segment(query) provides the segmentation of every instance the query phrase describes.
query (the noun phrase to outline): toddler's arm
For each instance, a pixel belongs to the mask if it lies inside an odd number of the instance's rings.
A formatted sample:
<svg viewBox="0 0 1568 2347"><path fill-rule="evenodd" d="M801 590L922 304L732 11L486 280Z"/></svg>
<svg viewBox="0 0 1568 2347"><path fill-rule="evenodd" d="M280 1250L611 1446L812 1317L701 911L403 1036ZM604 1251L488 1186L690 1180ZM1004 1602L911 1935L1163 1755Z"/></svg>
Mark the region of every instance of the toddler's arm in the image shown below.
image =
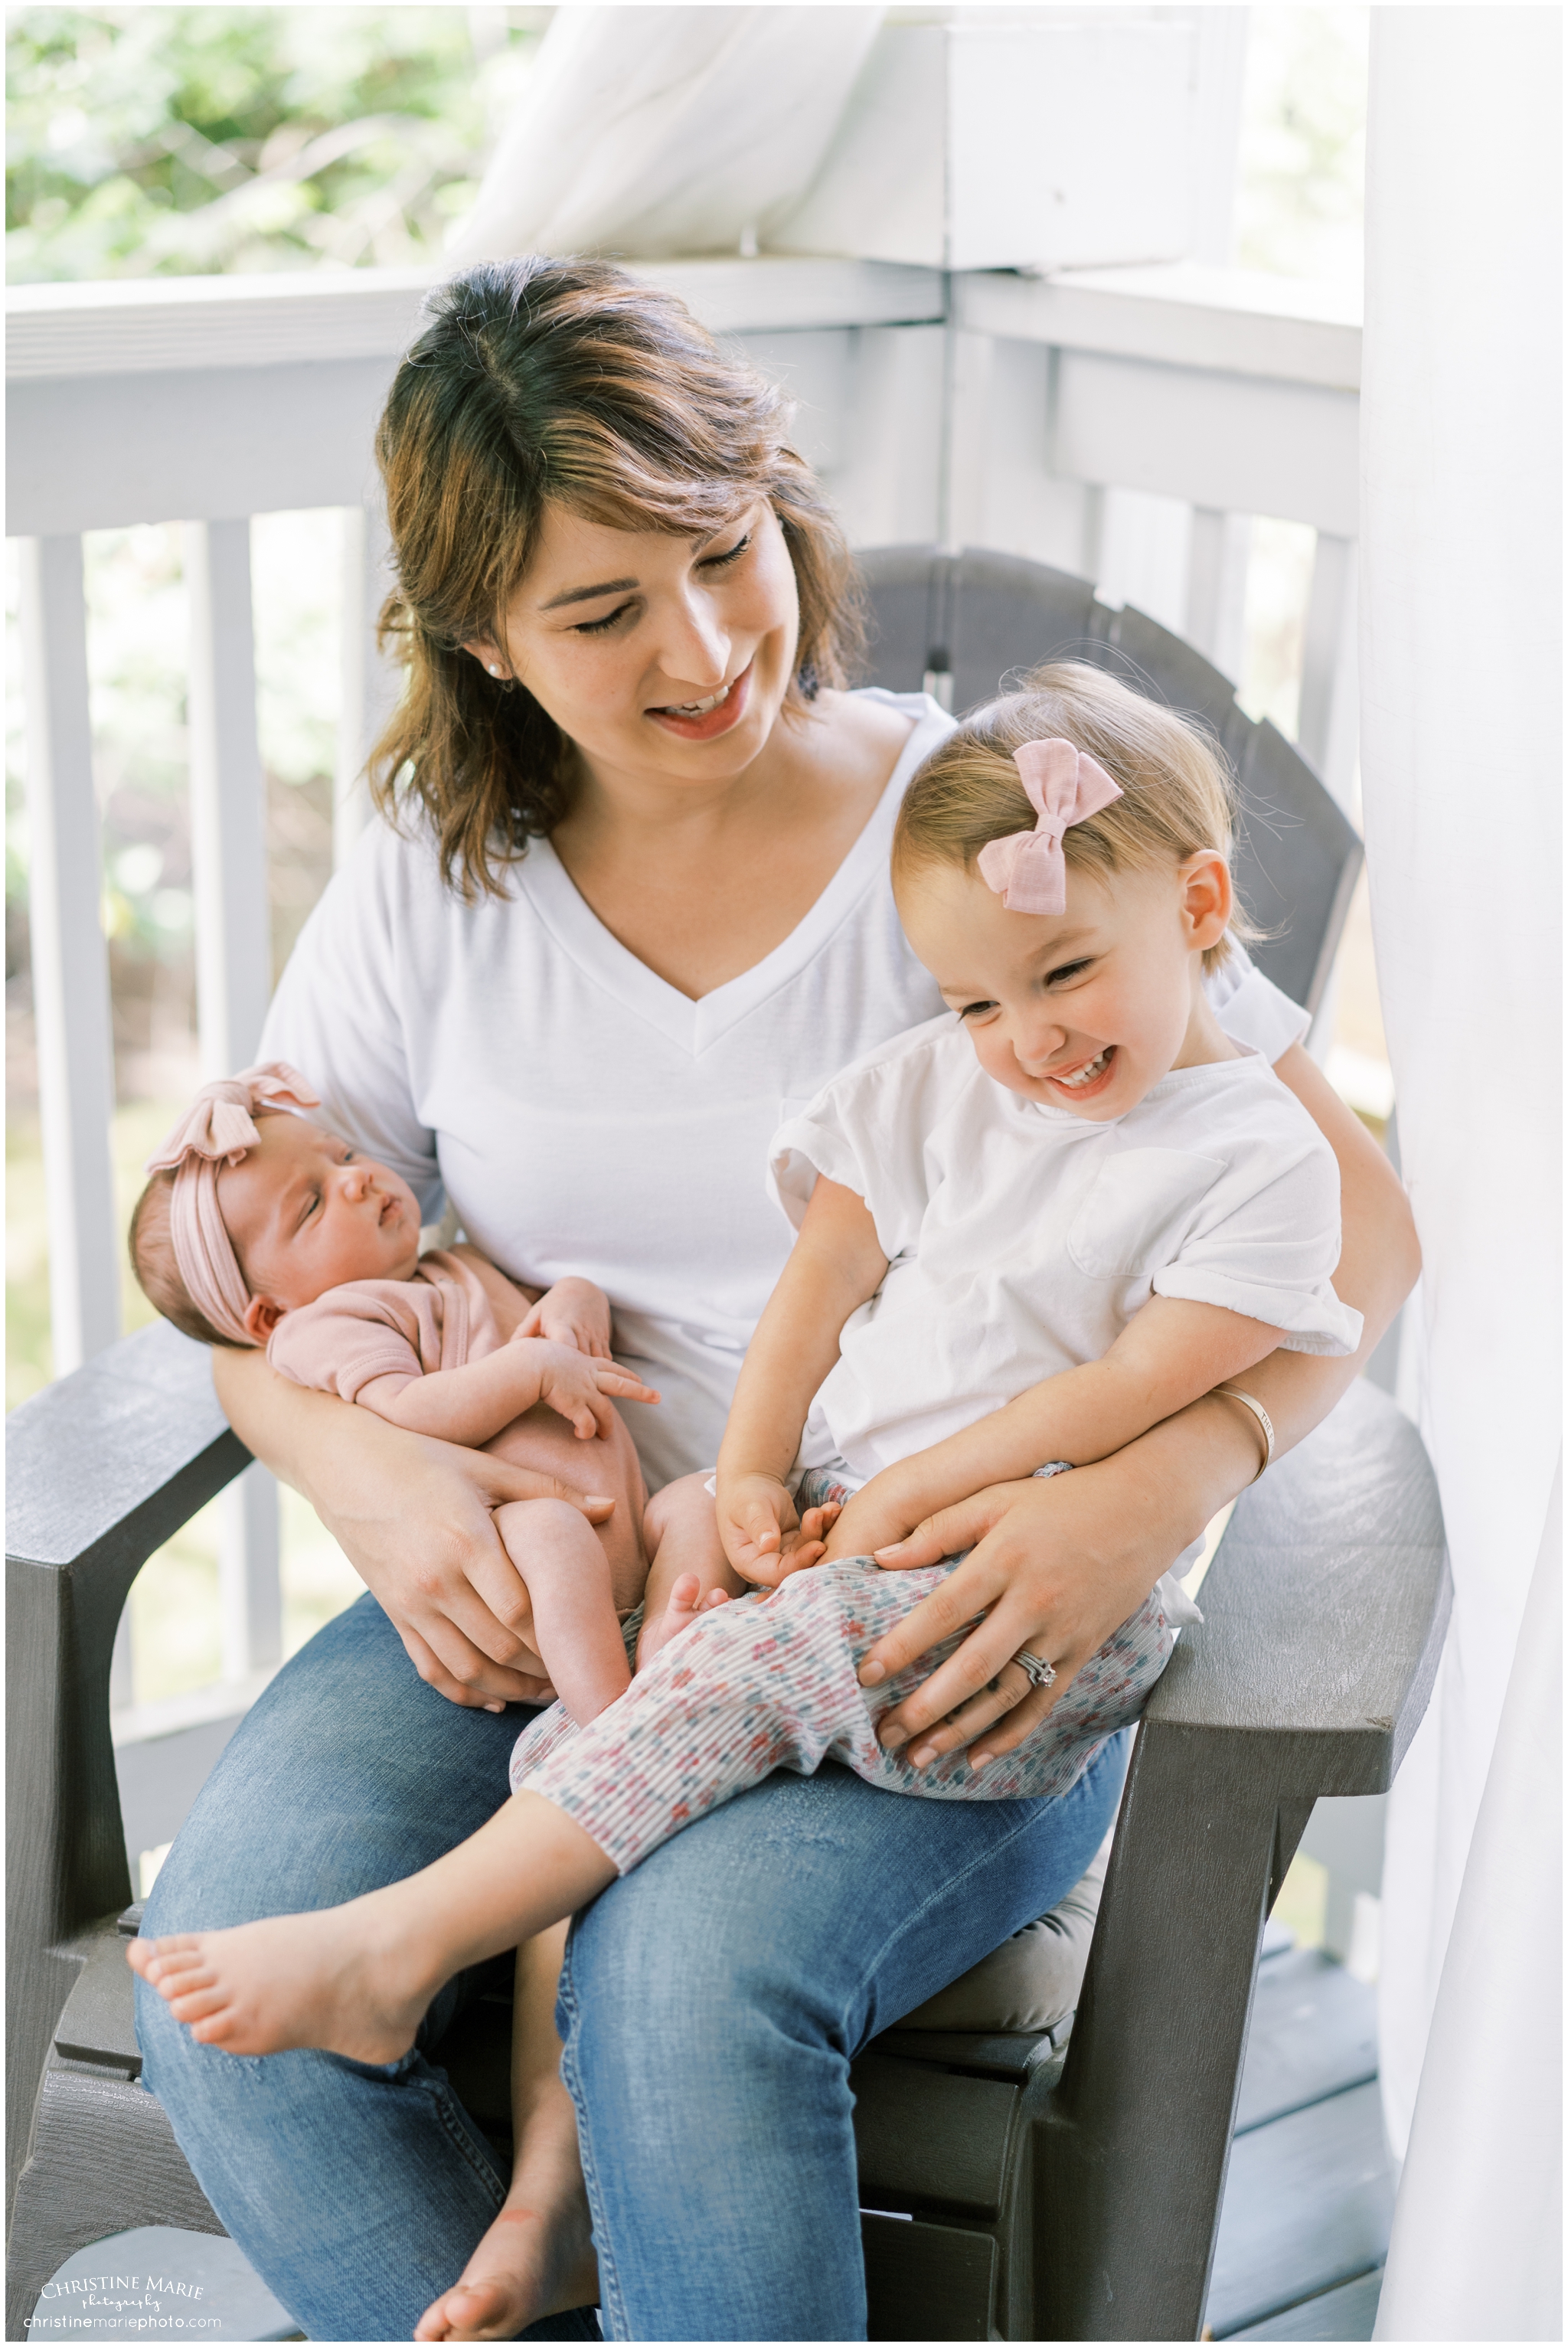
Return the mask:
<svg viewBox="0 0 1568 2347"><path fill-rule="evenodd" d="M474 1449L494 1438L517 1417L542 1401L570 1421L579 1440L610 1433L614 1423L610 1396L655 1403L660 1396L612 1361L590 1358L565 1343L516 1337L494 1352L457 1368L405 1376L398 1372L374 1378L360 1388L354 1399L397 1426Z"/></svg>
<svg viewBox="0 0 1568 2347"><path fill-rule="evenodd" d="M784 1571L815 1559L802 1551L802 1528L784 1480L794 1461L810 1402L838 1357L838 1337L850 1315L875 1294L888 1268L872 1217L862 1198L847 1188L819 1175L793 1250L748 1348L720 1451L717 1481L719 1532L731 1563L750 1581L776 1582Z"/></svg>
<svg viewBox="0 0 1568 2347"><path fill-rule="evenodd" d="M1240 1375L1278 1348L1281 1330L1217 1306L1154 1295L1136 1314L1102 1358L1051 1377L979 1423L875 1476L844 1509L828 1544L833 1555L871 1553L904 1537L927 1517L994 1485L1021 1480L1052 1460L1080 1466L1109 1456L1227 1379Z"/></svg>

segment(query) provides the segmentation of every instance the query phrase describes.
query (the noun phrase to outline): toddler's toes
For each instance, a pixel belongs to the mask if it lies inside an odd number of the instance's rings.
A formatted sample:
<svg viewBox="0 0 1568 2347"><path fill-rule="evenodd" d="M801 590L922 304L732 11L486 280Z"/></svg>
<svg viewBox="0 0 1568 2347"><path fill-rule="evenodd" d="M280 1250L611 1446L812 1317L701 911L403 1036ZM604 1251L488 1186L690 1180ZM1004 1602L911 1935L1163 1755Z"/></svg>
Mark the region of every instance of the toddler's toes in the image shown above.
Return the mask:
<svg viewBox="0 0 1568 2347"><path fill-rule="evenodd" d="M431 2306L415 2330L415 2341L499 2340L514 2334L508 2320L512 2312L512 2294L500 2281L461 2281Z"/></svg>
<svg viewBox="0 0 1568 2347"><path fill-rule="evenodd" d="M168 1972L199 1962L200 1953L199 1935L186 1934L159 1939L133 1939L127 1943L127 1959L132 1969L154 1983Z"/></svg>

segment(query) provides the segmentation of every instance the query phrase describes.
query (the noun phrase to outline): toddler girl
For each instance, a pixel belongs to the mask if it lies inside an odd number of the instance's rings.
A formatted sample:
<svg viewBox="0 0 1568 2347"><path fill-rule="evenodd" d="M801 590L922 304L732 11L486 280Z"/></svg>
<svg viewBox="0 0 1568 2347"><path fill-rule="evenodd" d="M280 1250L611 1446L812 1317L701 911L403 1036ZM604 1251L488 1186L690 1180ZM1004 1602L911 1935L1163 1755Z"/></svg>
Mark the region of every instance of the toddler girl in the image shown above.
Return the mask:
<svg viewBox="0 0 1568 2347"><path fill-rule="evenodd" d="M525 1730L513 1757L514 1798L477 1836L415 1877L332 1911L132 1945L132 1962L202 2040L245 2055L311 2044L374 2063L401 2055L442 1981L578 1908L694 1818L782 1766L807 1774L829 1758L893 1791L954 1800L1061 1794L1108 1736L1136 1717L1191 1609L1170 1575L1059 1693L1049 1654L998 1655L994 1685L907 1751L877 1721L954 1651L969 1624L889 1678L866 1652L945 1582L958 1562L900 1571L903 1541L922 1520L991 1484L1099 1459L1216 1387L1250 1413L1266 1465L1273 1437L1262 1409L1225 1384L1277 1348L1350 1354L1360 1328L1329 1285L1339 1247L1337 1173L1327 1143L1265 1063L1225 1037L1198 983L1234 927L1228 783L1208 743L1181 720L1089 668L1057 666L957 729L911 784L894 841L894 880L906 932L950 1010L856 1063L774 1137L771 1179L799 1236L746 1357L717 1467L719 1529L733 1565L767 1590L706 1614L587 1729L556 1709ZM504 2216L464 2278L496 2277L493 2315L505 2320ZM476 2335L473 2299L431 2310L419 2336ZM844 1502L819 1564L821 1519L811 1509Z"/></svg>
<svg viewBox="0 0 1568 2347"><path fill-rule="evenodd" d="M714 1594L743 1587L726 1569L702 1479L689 1476L649 1500L632 1442L610 1397L656 1402L659 1396L611 1359L609 1299L588 1280L566 1278L540 1296L518 1286L469 1245L421 1255L418 1204L400 1178L297 1112L318 1106L317 1096L292 1069L275 1061L208 1086L149 1164L153 1175L131 1218L132 1264L151 1302L187 1333L210 1344L264 1347L271 1365L293 1381L339 1394L407 1429L495 1454L597 1496L513 1501L496 1510L497 1532L530 1596L536 1647L571 1718L584 1725L625 1688L630 1674L621 1624L643 1604L641 1654L649 1655Z"/></svg>

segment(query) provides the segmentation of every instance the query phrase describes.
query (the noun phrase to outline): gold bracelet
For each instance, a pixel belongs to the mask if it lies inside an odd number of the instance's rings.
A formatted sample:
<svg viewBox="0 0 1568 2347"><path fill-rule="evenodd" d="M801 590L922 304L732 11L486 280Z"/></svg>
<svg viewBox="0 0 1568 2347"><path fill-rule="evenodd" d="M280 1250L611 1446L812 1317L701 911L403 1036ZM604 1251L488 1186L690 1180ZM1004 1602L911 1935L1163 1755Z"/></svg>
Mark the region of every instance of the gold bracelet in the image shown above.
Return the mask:
<svg viewBox="0 0 1568 2347"><path fill-rule="evenodd" d="M1255 1422L1263 1440L1263 1455L1256 1472L1252 1480L1255 1482L1272 1463L1275 1446L1274 1430L1267 1411L1256 1399L1238 1389L1226 1386L1212 1389L1215 1394L1236 1400L1247 1409Z"/></svg>

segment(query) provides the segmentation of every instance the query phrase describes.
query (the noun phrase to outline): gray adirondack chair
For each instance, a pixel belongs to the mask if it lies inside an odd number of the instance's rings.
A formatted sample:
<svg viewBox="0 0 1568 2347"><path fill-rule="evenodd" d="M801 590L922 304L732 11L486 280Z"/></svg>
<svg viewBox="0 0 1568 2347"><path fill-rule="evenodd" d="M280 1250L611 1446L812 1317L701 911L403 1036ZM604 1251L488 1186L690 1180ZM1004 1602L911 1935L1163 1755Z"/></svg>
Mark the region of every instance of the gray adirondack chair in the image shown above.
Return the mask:
<svg viewBox="0 0 1568 2347"><path fill-rule="evenodd" d="M1096 1921L1094 1885L863 2052L853 2067L872 2338L1195 2339L1201 2327L1263 1926L1317 1798L1385 1790L1423 1713L1447 1624L1450 1583L1436 1486L1418 1436L1384 1394L1362 1379L1324 1425L1240 1500L1204 1585L1204 1627L1186 1633L1141 1723ZM203 1351L164 1325L138 1333L22 1408L10 1425L7 2189L13 2196L7 2336L20 2339L42 2283L74 2250L135 2225L221 2230L139 2075L122 1935L135 1928L109 1729L108 1681L115 1629L132 1580L148 1556L248 1461L216 1408ZM908 690L935 676L958 709L990 696L1002 676L1056 653L1093 660L1210 723L1238 772L1245 804L1238 876L1248 908L1272 934L1255 958L1295 1000L1317 1008L1361 858L1356 835L1291 744L1237 709L1230 684L1198 654L1142 614L1099 605L1088 581L996 555L897 548L863 558L876 624L872 681ZM477 2004L436 2052L480 2125L505 2126L507 2013L493 1999Z"/></svg>

